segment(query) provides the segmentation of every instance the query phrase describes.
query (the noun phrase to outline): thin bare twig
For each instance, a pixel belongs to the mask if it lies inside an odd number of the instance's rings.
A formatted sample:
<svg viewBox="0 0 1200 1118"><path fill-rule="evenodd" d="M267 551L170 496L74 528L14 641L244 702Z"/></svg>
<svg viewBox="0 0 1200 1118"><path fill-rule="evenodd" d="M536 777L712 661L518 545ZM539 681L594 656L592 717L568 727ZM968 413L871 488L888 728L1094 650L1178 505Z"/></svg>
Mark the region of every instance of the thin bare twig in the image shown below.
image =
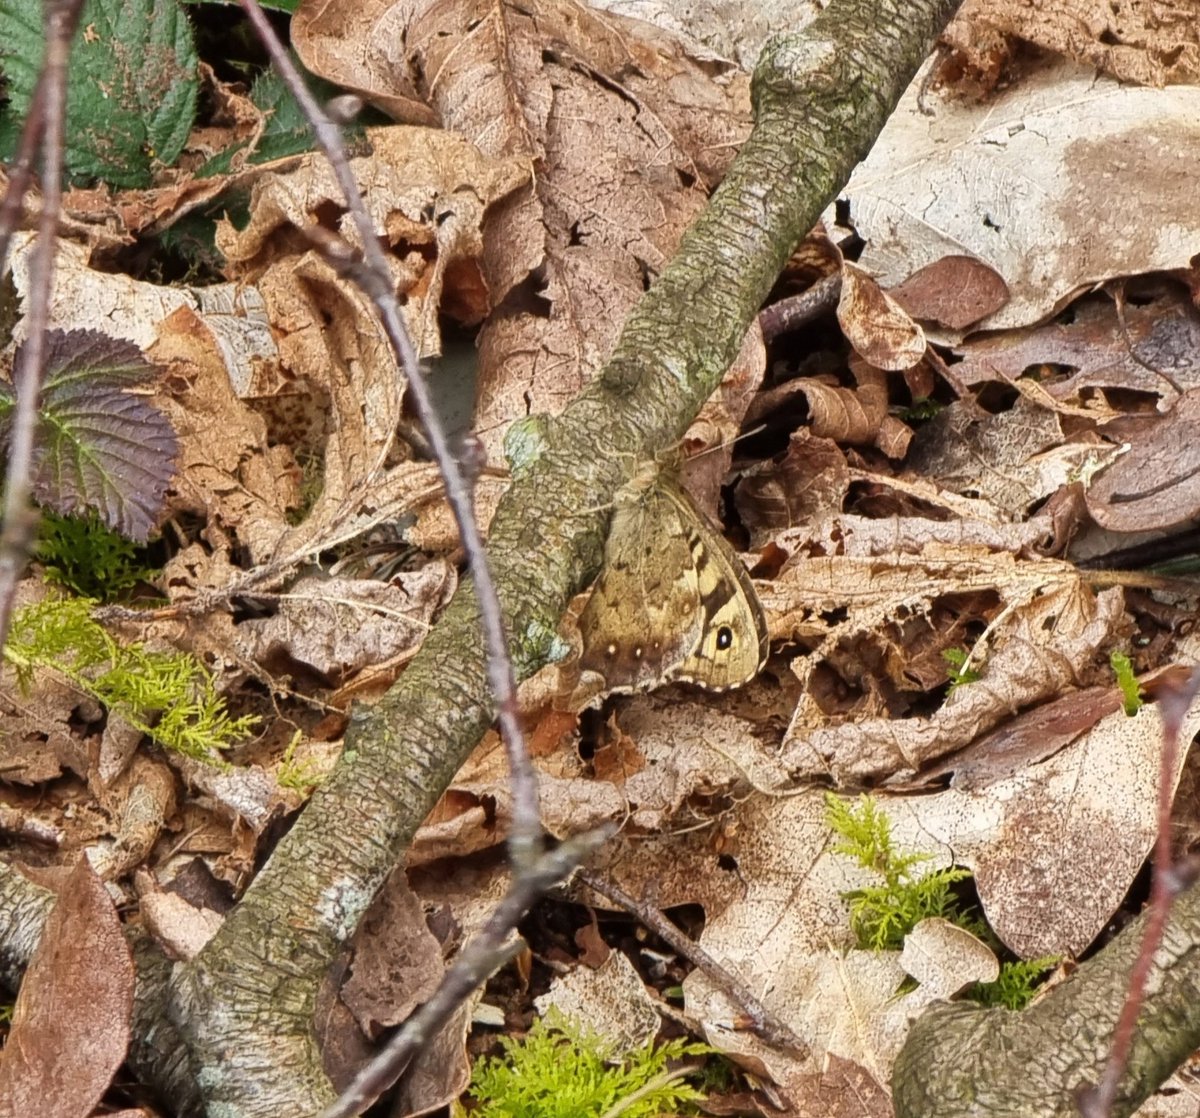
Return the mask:
<svg viewBox="0 0 1200 1118"><path fill-rule="evenodd" d="M414 1013L378 1056L356 1077L335 1103L322 1111L318 1118L353 1118L395 1082L415 1056L474 990L519 950L522 942L511 935L534 901L569 874L610 836L613 828L602 828L565 841L558 847L531 860L516 873L508 891L477 935L465 946L428 1002Z"/></svg>
<svg viewBox="0 0 1200 1118"><path fill-rule="evenodd" d="M699 969L743 1010L751 1024L751 1029L769 1043L803 1057L810 1047L754 996L741 980L720 964L700 945L680 931L655 907L638 901L619 887L586 870L579 873L579 880L598 893L630 913Z"/></svg>
<svg viewBox="0 0 1200 1118"><path fill-rule="evenodd" d="M297 99L333 169L360 234L365 267L351 270L348 262L341 262L377 308L384 330L404 370L416 410L444 478L447 493L474 580L487 651L487 666L513 786L513 813L509 841L510 857L517 869L538 855L542 838L536 779L519 722L515 678L500 604L474 514L473 487L462 471L434 406L394 292L384 254L349 165L339 126L333 123L312 96L256 0L240 0L243 8L262 40L273 63Z"/></svg>
<svg viewBox="0 0 1200 1118"><path fill-rule="evenodd" d="M1110 1054L1099 1083L1079 1092L1080 1111L1084 1118L1108 1118L1128 1062L1138 1018L1143 1008L1146 986L1174 899L1184 885L1172 864L1171 841L1171 806L1174 796L1174 777L1179 753L1182 722L1200 689L1200 669L1195 669L1182 685L1164 690L1159 701L1163 727L1163 749L1160 762L1158 798L1158 825L1149 916L1145 926L1140 950L1131 972L1126 999L1114 1030Z"/></svg>
<svg viewBox="0 0 1200 1118"><path fill-rule="evenodd" d="M62 192L67 67L71 44L83 0L61 0L45 7L45 59L24 130L35 135L43 125L41 178L42 206L38 224L37 242L30 269L27 335L14 370L16 401L12 421L0 543L0 647L6 639L16 588L36 529L37 515L31 503L33 460L56 250L56 235ZM20 213L20 203L5 199L5 216ZM29 153L35 141L23 136L19 151ZM27 181L27 173L15 176L16 182Z"/></svg>

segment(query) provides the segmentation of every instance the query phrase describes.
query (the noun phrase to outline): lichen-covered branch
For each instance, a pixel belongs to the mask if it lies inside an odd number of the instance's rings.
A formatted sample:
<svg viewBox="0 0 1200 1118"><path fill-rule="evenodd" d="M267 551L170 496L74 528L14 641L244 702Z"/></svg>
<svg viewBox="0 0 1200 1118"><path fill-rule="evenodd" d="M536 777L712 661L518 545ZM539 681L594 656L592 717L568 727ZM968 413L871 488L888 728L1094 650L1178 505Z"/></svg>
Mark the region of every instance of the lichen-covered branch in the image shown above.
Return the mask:
<svg viewBox="0 0 1200 1118"><path fill-rule="evenodd" d="M911 1030L893 1071L893 1090L896 1118L988 1118L1021 1114L1022 1118L1077 1118L1079 1091L1096 1083L1104 1069L1134 963L1142 942L1144 914L1098 955L1082 965L1072 977L1025 1011L985 1010L968 1003L944 1003L923 1015ZM1130 1057L1113 1112L1115 1118L1129 1116L1200 1043L1200 887L1194 885L1177 898L1158 952Z"/></svg>

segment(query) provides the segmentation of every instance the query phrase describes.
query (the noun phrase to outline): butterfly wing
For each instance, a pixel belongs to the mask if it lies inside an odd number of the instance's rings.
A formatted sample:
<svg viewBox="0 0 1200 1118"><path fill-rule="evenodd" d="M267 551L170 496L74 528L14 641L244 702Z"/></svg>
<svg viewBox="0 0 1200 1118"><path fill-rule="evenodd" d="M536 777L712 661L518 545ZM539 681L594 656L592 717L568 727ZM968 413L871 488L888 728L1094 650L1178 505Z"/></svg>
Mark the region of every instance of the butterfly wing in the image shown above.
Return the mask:
<svg viewBox="0 0 1200 1118"><path fill-rule="evenodd" d="M769 650L769 637L764 613L745 567L722 535L711 526L681 488L670 495L689 506L695 516L683 519L692 526L690 543L697 580L701 618L700 636L693 650L669 673L669 677L718 691L743 685L755 676L765 663Z"/></svg>
<svg viewBox="0 0 1200 1118"><path fill-rule="evenodd" d="M753 677L765 661L768 645L765 618L749 578L733 550L676 483L660 478L656 484L640 489L636 499L618 504L610 527L604 569L579 620L584 646L580 668L598 673L610 691L631 691L651 687L665 681L680 680L716 690L739 686Z"/></svg>
<svg viewBox="0 0 1200 1118"><path fill-rule="evenodd" d="M639 495L636 500L618 504L610 528L603 569L579 621L584 646L580 666L603 677L607 690L617 692L641 690L655 685L669 677L700 641L703 619L698 578L687 537L674 504L655 487Z"/></svg>

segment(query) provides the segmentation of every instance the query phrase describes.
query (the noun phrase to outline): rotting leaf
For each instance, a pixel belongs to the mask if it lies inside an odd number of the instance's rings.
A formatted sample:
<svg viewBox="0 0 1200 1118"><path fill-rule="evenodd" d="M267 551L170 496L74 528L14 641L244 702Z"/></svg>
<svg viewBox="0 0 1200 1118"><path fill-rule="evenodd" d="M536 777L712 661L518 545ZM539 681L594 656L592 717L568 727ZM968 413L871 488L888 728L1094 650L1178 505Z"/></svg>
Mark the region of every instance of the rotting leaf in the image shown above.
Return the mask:
<svg viewBox="0 0 1200 1118"><path fill-rule="evenodd" d="M1130 448L1093 482L1087 493L1088 509L1099 525L1113 531L1132 532L1171 528L1192 521L1200 510L1200 446L1194 436L1200 417L1200 388L1187 391L1166 416L1137 417L1111 425L1117 438L1127 434Z"/></svg>
<svg viewBox="0 0 1200 1118"><path fill-rule="evenodd" d="M887 288L949 253L969 253L986 262L1007 282L1011 298L979 324L989 329L1028 325L1056 312L1072 294L1119 276L1187 266L1195 253L1193 183L1182 154L1194 145L1200 89L1184 86L1163 90L1128 87L1064 60L1043 59L983 104L959 98L926 96L927 84L915 80L845 189L855 230L867 243L858 262ZM1154 184L1154 218L1148 232L1144 202L1148 182Z"/></svg>
<svg viewBox="0 0 1200 1118"><path fill-rule="evenodd" d="M178 445L172 426L158 408L133 392L156 375L156 370L132 343L94 331L49 332L46 343L45 374L34 453L34 498L63 514L94 508L108 526L141 543L153 532L163 511L165 493L173 475ZM10 384L0 384L0 431L7 442L17 395Z"/></svg>
<svg viewBox="0 0 1200 1118"><path fill-rule="evenodd" d="M917 364L925 354L926 342L924 333L897 301L863 270L846 261L842 269L842 288L837 311L838 322L854 349L873 366L887 370L906 370Z"/></svg>
<svg viewBox="0 0 1200 1118"><path fill-rule="evenodd" d="M955 330L961 330L1000 309L1008 299L1008 287L1003 278L989 265L973 256L960 254L949 254L916 271L888 293L902 309L914 318L931 321Z"/></svg>
<svg viewBox="0 0 1200 1118"><path fill-rule="evenodd" d="M1159 86L1193 82L1200 73L1200 43L1196 35L1195 11L1189 0L1161 0L1153 5L1129 4L1081 5L1074 0L1055 0L1033 4L1020 0L975 0L964 5L946 33L955 42L989 33L1019 38L1056 54L1061 54L1111 74L1125 82Z"/></svg>
<svg viewBox="0 0 1200 1118"><path fill-rule="evenodd" d="M85 857L81 859L66 880L49 917L18 994L9 1041L0 1055L0 1113L36 1115L40 1118L83 1118L92 1112L124 1059L129 1041L135 974L133 964L112 900Z"/></svg>

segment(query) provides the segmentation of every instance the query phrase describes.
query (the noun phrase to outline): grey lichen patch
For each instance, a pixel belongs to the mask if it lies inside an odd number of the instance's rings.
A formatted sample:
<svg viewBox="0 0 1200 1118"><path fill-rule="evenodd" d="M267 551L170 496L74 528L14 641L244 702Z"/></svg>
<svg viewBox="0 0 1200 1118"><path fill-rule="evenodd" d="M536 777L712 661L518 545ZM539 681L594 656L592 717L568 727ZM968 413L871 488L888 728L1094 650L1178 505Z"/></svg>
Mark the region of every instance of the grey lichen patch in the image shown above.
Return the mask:
<svg viewBox="0 0 1200 1118"><path fill-rule="evenodd" d="M534 415L515 421L506 433L503 444L504 453L514 479L518 479L528 472L544 453L546 448L549 419L546 415Z"/></svg>
<svg viewBox="0 0 1200 1118"><path fill-rule="evenodd" d="M317 902L316 914L323 927L340 943L345 942L353 933L360 917L373 898L376 890L374 886L342 885L325 892Z"/></svg>

